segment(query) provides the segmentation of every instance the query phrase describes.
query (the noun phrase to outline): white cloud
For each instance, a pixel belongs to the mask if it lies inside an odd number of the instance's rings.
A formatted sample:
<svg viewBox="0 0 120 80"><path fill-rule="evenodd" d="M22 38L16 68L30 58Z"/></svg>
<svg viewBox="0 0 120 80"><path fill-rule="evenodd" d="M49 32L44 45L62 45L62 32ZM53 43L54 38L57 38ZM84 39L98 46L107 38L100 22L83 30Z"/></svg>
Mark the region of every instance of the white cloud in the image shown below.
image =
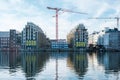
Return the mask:
<svg viewBox="0 0 120 80"><path fill-rule="evenodd" d="M102 5L97 11L94 17L100 17L103 13L104 15L104 13L108 8L109 10L109 5L107 3L103 3Z"/></svg>
<svg viewBox="0 0 120 80"><path fill-rule="evenodd" d="M89 14L88 16L84 15L81 14L81 15L69 13L64 12L63 14L59 15L59 38L66 38L67 33L77 25L80 23L84 23L86 27L87 27L89 32L94 30L98 30L98 27L105 24L107 27L107 25L110 26L112 25L110 24L115 25L111 22L107 23L109 24L104 23L104 21L100 20L89 20L84 18L91 17L98 17L105 14L104 13L104 12L109 9L113 9L116 11L115 14L111 14L107 16L111 16L116 15L120 13L119 9L120 7L118 3L116 3L120 1L119 0L113 4L112 4L107 1L92 0L92 3L91 0L73 0L55 1L58 3L54 4L50 4L49 2L51 1L47 0L45 1L40 0L36 0L36 1L33 0L34 4L28 0L1 0L0 3L0 16L1 14L0 23L0 27L2 27L1 31L6 30L8 30L12 28L16 29L20 31L21 31L26 24L27 21L31 21L35 23L35 24L40 26L47 35L47 36L51 38L55 38L55 27L56 29L55 22L55 18L52 18L53 15L55 15L55 11L51 11L46 9L46 7L51 5L51 7L58 6L62 6L62 8L69 9L75 11L82 12L86 12ZM63 4L58 4L61 3Z"/></svg>

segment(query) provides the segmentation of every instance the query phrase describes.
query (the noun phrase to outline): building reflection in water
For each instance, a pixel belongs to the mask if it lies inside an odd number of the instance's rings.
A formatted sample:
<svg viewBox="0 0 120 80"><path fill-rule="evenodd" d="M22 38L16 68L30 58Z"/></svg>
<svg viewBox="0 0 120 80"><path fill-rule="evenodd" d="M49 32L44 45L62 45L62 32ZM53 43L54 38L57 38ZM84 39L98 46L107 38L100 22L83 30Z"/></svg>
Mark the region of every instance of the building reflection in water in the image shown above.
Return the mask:
<svg viewBox="0 0 120 80"><path fill-rule="evenodd" d="M9 67L9 52L8 51L4 52L1 52L0 50L0 66L1 68L4 67L2 68Z"/></svg>
<svg viewBox="0 0 120 80"><path fill-rule="evenodd" d="M44 80L48 79L53 80L67 80L65 79L78 80L80 79L85 80L120 80L120 53L115 52L113 53L95 53L77 52L49 52L51 53L37 52L27 51L23 52L19 52L16 50L11 50L9 51L5 50L0 52L0 66L1 74L2 76L2 71L7 71L9 72L5 74L10 76L12 79L14 75L14 78L23 76L22 77L23 79L32 80L38 79Z"/></svg>
<svg viewBox="0 0 120 80"><path fill-rule="evenodd" d="M88 56L88 70L85 76L85 79L94 79L92 80L97 79L95 80L99 79L97 80L101 79L100 80L106 79L104 80L119 80L118 77L119 79L120 64L120 54L115 52L113 53L109 53L111 52L107 53L103 52L104 53L89 53Z"/></svg>
<svg viewBox="0 0 120 80"><path fill-rule="evenodd" d="M109 80L110 78L113 79L119 80L120 63L120 53L114 53L116 52L112 53L86 53L82 52L76 53L78 52L74 53L76 52L68 54L67 64L69 68L70 67L72 70L76 70L75 71L79 76L80 80L81 78L86 80L87 78L87 80L92 79L92 80L97 79L105 79ZM113 73L114 77L111 78L111 76L106 74L111 74L112 75ZM106 75L108 76L106 78L105 74Z"/></svg>
<svg viewBox="0 0 120 80"><path fill-rule="evenodd" d="M106 71L106 72L111 70L112 72L116 72L120 71L120 53L118 52L113 52L115 53L111 52L108 53L109 52L107 52L105 53L97 53L97 58L99 62L100 65L101 63L104 67Z"/></svg>
<svg viewBox="0 0 120 80"><path fill-rule="evenodd" d="M23 64L21 64L23 68L23 70L25 73L26 78L29 80L30 79L32 79L36 76L34 75L38 75L36 74L40 72L43 70L43 66L44 68L47 61L49 58L49 54L37 52L32 52L28 51L26 52L22 52L21 55L21 63Z"/></svg>
<svg viewBox="0 0 120 80"><path fill-rule="evenodd" d="M52 58L55 64L54 68L55 74L55 79L53 80L60 80L58 79L62 80L60 79L64 77L59 75L61 75L61 71L63 75L64 74L66 74L62 72L65 72L62 70L66 68L64 67L63 67L65 63L65 61L64 61L67 57L68 53L66 52L51 52L50 56L51 60ZM64 64L63 65L63 63L64 63ZM62 65L62 66L61 67L61 65Z"/></svg>
<svg viewBox="0 0 120 80"><path fill-rule="evenodd" d="M17 69L19 65L20 66L19 62L20 63L19 57L18 59L19 53L19 52L15 50L10 51L8 50L3 50L5 51L1 51L0 54L0 66L1 68L5 68L9 69L10 74L16 72L16 67Z"/></svg>
<svg viewBox="0 0 120 80"><path fill-rule="evenodd" d="M82 78L87 70L88 64L87 53L83 52L73 52L75 53L70 53L68 54L68 58L67 62L68 66L75 70L76 72L80 77L81 78Z"/></svg>

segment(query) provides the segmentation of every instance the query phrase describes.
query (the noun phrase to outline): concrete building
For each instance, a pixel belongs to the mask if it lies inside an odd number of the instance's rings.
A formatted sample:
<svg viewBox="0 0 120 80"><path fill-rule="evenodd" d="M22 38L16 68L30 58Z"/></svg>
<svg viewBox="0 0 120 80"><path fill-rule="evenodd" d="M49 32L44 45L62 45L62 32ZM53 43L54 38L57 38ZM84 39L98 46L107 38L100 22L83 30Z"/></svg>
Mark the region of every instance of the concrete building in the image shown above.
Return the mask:
<svg viewBox="0 0 120 80"><path fill-rule="evenodd" d="M16 48L20 48L21 44L21 33L13 29L11 29L10 32L9 45L10 47L8 48L12 49Z"/></svg>
<svg viewBox="0 0 120 80"><path fill-rule="evenodd" d="M107 31L106 32L104 36L104 47L107 49L119 50L120 48L120 30L119 32L117 28L113 28L115 29L110 29Z"/></svg>
<svg viewBox="0 0 120 80"><path fill-rule="evenodd" d="M89 43L89 45L93 45L93 47L98 46L103 46L107 49L119 50L120 48L120 31L117 31L119 30L115 28L113 29L109 29L108 27L106 28L105 29L100 31L101 32L95 32L89 35L88 45Z"/></svg>
<svg viewBox="0 0 120 80"><path fill-rule="evenodd" d="M72 29L70 32L67 36L67 41L69 45L69 47L74 48L72 47L77 48L82 48L87 47L88 43L88 34L87 30L83 24L80 24L75 27L77 28Z"/></svg>
<svg viewBox="0 0 120 80"><path fill-rule="evenodd" d="M20 44L21 40L20 37L21 37L19 32L18 32L15 30L11 29L10 31L1 31L0 34L0 49L2 50L6 49L4 50L15 49L16 51L16 48L20 48ZM18 35L19 35L19 36L18 37Z"/></svg>
<svg viewBox="0 0 120 80"><path fill-rule="evenodd" d="M65 39L60 39L58 40L51 40L51 48L55 48L57 49L60 48L58 49L64 48L68 48L68 45Z"/></svg>
<svg viewBox="0 0 120 80"><path fill-rule="evenodd" d="M10 32L4 32L6 31L2 32L4 31L0 32L0 49L9 49L9 42L10 36Z"/></svg>
<svg viewBox="0 0 120 80"><path fill-rule="evenodd" d="M46 38L46 36L40 27L31 22L28 22L24 29L23 28L22 35L22 41L21 45L22 43L22 48L25 49L36 49L45 48L49 47L50 43L49 45L49 40L50 39Z"/></svg>

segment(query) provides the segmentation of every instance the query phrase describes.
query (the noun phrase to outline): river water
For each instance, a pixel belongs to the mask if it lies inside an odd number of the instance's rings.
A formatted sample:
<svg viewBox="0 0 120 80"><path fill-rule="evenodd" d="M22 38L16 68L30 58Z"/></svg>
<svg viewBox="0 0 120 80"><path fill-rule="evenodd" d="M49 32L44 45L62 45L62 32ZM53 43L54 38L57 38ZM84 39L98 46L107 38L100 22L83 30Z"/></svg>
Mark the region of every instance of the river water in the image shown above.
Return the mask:
<svg viewBox="0 0 120 80"><path fill-rule="evenodd" d="M110 53L110 52L101 53L97 53L79 52L33 52L25 51L27 52L7 51L2 51L4 52L0 52L0 80L120 80L120 53L118 52L114 52Z"/></svg>

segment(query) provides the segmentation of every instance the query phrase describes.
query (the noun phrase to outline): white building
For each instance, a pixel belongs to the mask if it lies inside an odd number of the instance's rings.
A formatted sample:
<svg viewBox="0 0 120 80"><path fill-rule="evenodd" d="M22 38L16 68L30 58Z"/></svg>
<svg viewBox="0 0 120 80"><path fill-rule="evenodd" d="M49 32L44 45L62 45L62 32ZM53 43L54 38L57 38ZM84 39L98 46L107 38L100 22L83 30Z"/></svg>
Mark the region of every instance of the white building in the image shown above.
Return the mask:
<svg viewBox="0 0 120 80"><path fill-rule="evenodd" d="M100 45L104 46L106 49L110 49L119 50L120 48L120 31L118 31L115 27L114 29L104 28L106 29L99 32L95 32L89 35L89 41L88 39L89 45L91 44L95 47L97 44L99 46Z"/></svg>
<svg viewBox="0 0 120 80"><path fill-rule="evenodd" d="M97 43L99 36L99 32L93 32L93 33L89 35L88 40L88 45L92 44L93 46L97 45Z"/></svg>
<svg viewBox="0 0 120 80"><path fill-rule="evenodd" d="M88 38L89 38L88 41L89 46L91 44L93 44L94 46L99 45L104 45L104 38L105 32L109 30L109 27L105 27L105 29L98 32L95 31L91 34L90 34Z"/></svg>

